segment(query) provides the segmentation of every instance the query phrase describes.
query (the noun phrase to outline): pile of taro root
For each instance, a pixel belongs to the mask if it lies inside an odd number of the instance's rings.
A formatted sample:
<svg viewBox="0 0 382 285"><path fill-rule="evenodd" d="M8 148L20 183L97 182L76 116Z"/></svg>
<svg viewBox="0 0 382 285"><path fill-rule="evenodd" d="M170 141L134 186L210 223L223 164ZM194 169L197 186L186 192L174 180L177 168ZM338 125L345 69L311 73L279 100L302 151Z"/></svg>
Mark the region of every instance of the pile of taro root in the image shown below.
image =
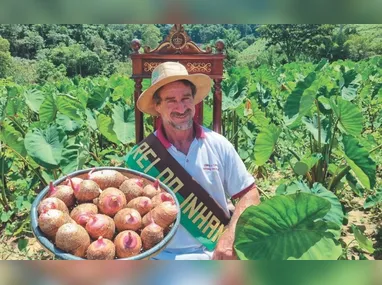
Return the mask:
<svg viewBox="0 0 382 285"><path fill-rule="evenodd" d="M161 241L168 232L176 219L178 210L172 196L159 187L159 182L149 183L141 178L129 178L115 170L102 170L96 171L92 170L85 176L68 178L60 185L54 187L52 181L47 196L41 201L38 207L38 225L41 230L59 249L79 257L90 259L104 259L127 258L137 255L153 247Z"/></svg>

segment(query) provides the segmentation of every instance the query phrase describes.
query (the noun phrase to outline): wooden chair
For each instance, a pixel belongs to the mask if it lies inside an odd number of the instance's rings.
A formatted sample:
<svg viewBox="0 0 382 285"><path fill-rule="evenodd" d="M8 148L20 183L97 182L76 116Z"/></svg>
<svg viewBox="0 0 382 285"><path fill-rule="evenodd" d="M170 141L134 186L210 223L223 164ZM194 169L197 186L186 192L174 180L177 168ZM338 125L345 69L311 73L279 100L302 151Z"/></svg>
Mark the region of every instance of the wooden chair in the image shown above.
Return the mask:
<svg viewBox="0 0 382 285"><path fill-rule="evenodd" d="M182 63L187 69L189 74L196 73L202 73L208 75L214 81L213 88L213 130L221 134L222 117L221 119L222 107L222 99L221 82L223 78L223 61L226 57L223 53L224 47L224 41L218 40L215 45L215 54L210 46L204 50L200 49L191 39L184 30L182 24L175 24L168 35L152 52L149 47L144 47L144 53L138 53L141 46L140 41L136 39L131 42L131 46L133 50L131 56L133 69L131 78L135 81L134 97L135 103L135 119L136 143L140 142L144 137L144 132L143 113L138 110L136 106L136 102L142 91L142 80L145 78L151 78L151 73L156 66L163 62L170 61L174 61ZM202 125L203 117L203 101L196 106L195 120ZM156 127L156 123L154 123L154 129ZM158 120L154 118L154 122Z"/></svg>

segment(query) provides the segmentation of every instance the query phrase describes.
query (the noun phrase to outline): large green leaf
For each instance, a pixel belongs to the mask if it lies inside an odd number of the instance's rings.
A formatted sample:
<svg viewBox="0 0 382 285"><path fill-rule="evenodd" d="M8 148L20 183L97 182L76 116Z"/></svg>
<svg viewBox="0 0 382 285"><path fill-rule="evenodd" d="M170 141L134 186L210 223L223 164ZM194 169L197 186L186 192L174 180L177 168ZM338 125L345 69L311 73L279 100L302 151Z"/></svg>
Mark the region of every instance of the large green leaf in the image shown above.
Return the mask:
<svg viewBox="0 0 382 285"><path fill-rule="evenodd" d="M330 101L330 105L333 110L335 115L338 120L338 126L340 130L346 134L351 134L349 135L357 136L361 133L363 126L363 118L362 114L357 106L350 102L345 100L340 97L338 97L336 102L333 96Z"/></svg>
<svg viewBox="0 0 382 285"><path fill-rule="evenodd" d="M352 223L351 227L354 234L355 239L357 240L358 244L361 248L362 249L370 253L370 254L374 253L375 249L374 250L372 241L365 236L358 227L353 224Z"/></svg>
<svg viewBox="0 0 382 285"><path fill-rule="evenodd" d="M307 129L313 136L316 141L318 141L319 136L318 117L316 114L312 117L314 118L304 117L303 116L302 121L305 125ZM327 119L325 118L320 118L321 122L321 126L320 127L321 131L320 134L321 144L325 144L328 143L329 137L329 133L328 135L329 129L329 123Z"/></svg>
<svg viewBox="0 0 382 285"><path fill-rule="evenodd" d="M349 166L350 166L357 178L364 187L368 189L372 189L375 185L376 181L376 163L371 158L368 151L363 147L359 143L357 139L351 136L344 135L343 140L345 154L345 158Z"/></svg>
<svg viewBox="0 0 382 285"><path fill-rule="evenodd" d="M73 144L66 146L62 154L62 159L60 163L63 174L69 174L77 170L81 170L89 156L89 152L88 151L84 146L83 144Z"/></svg>
<svg viewBox="0 0 382 285"><path fill-rule="evenodd" d="M0 122L2 122L5 116L5 112L7 104L7 98L5 97L0 97Z"/></svg>
<svg viewBox="0 0 382 285"><path fill-rule="evenodd" d="M382 204L382 188L380 188L376 193L367 197L364 203L364 209L368 209L373 207L377 205L378 204Z"/></svg>
<svg viewBox="0 0 382 285"><path fill-rule="evenodd" d="M325 188L322 184L318 183L313 184L311 189L308 185L301 181L294 181L284 189L284 194L293 194L299 191L316 195L323 198L327 200L331 203L331 207L329 212L325 215L323 219L337 224L341 227L344 216L341 203L336 195L330 191Z"/></svg>
<svg viewBox="0 0 382 285"><path fill-rule="evenodd" d="M82 115L85 110L80 101L73 97L68 95L60 95L58 96L57 97L57 107L60 113L61 113L76 121L81 121L82 119Z"/></svg>
<svg viewBox="0 0 382 285"><path fill-rule="evenodd" d="M284 120L287 126L294 126L295 121L296 121L299 116L300 107L301 103L301 99L305 90L309 88L312 84L316 77L316 73L315 72L311 72L305 77L303 81L299 81L296 86L294 90L292 92L288 97L284 107Z"/></svg>
<svg viewBox="0 0 382 285"><path fill-rule="evenodd" d="M255 161L256 165L260 166L267 162L273 151L274 147L281 132L281 129L280 129L274 125L269 125L268 127L264 128L262 128L260 133L258 134L255 142L254 151Z"/></svg>
<svg viewBox="0 0 382 285"><path fill-rule="evenodd" d="M90 109L86 108L85 115L86 113L86 120L87 126L89 126L93 131L97 130L97 123L95 118L94 117L93 113Z"/></svg>
<svg viewBox="0 0 382 285"><path fill-rule="evenodd" d="M314 183L312 189L311 187L311 192L327 200L331 203L331 208L329 212L325 215L324 220L330 221L335 223L341 226L344 218L344 214L342 208L342 206L337 196L332 192L326 189L322 184L318 183Z"/></svg>
<svg viewBox="0 0 382 285"><path fill-rule="evenodd" d="M88 97L89 99L90 94L87 92L82 88L78 88L75 92L72 91L73 94L74 92L74 97L78 99L78 100L81 104L83 109L85 109L87 105Z"/></svg>
<svg viewBox="0 0 382 285"><path fill-rule="evenodd" d="M50 125L45 129L36 129L29 130L25 137L25 146L29 155L39 164L44 167L50 169L58 168L60 166L59 164L62 158L62 152L63 152L66 139L66 136L63 130L56 125Z"/></svg>
<svg viewBox="0 0 382 285"><path fill-rule="evenodd" d="M302 97L301 98L300 104L299 115L300 117L305 115L308 114L314 104L316 96L317 91L314 89L312 89L308 88L304 93Z"/></svg>
<svg viewBox="0 0 382 285"><path fill-rule="evenodd" d="M24 95L27 104L32 111L38 113L41 105L43 102L45 98L45 94L39 90L33 89L27 89L26 91L25 89Z"/></svg>
<svg viewBox="0 0 382 285"><path fill-rule="evenodd" d="M303 163L307 164L309 170L320 160L322 159L322 154L320 153L312 153L314 154L307 155L300 161L305 162Z"/></svg>
<svg viewBox="0 0 382 285"><path fill-rule="evenodd" d="M243 260L286 260L290 259L309 260L335 260L340 256L342 251L340 246L329 231L331 230L331 225L321 220L330 210L330 203L326 200L309 193L298 193L290 195L273 197L257 206L251 206L244 211L237 222L236 229L234 247L239 258Z"/></svg>
<svg viewBox="0 0 382 285"><path fill-rule="evenodd" d="M82 127L83 123L82 121L76 121L71 119L67 116L62 114L58 114L57 116L56 123L62 127L64 131L71 133L76 131Z"/></svg>
<svg viewBox="0 0 382 285"><path fill-rule="evenodd" d="M21 117L23 115L25 106L25 102L23 98L19 97L10 97L12 98L8 98L8 100L6 106L5 112L7 116L19 116Z"/></svg>
<svg viewBox="0 0 382 285"><path fill-rule="evenodd" d="M104 86L95 86L92 90L92 91L89 98L88 99L87 103L87 107L91 109L95 109L99 110L103 108L106 103L106 101L110 95L110 90L108 87Z"/></svg>
<svg viewBox="0 0 382 285"><path fill-rule="evenodd" d="M113 113L112 118L114 122L113 129L117 136L118 140L124 144L131 143L129 142L134 142L135 138L135 114L134 109L126 105L116 104L113 108Z"/></svg>
<svg viewBox="0 0 382 285"><path fill-rule="evenodd" d="M347 71L342 74L342 78L340 80L341 95L343 99L349 101L353 100L356 96L357 95L357 91L360 85L360 81L362 80L362 76L359 74L353 69Z"/></svg>
<svg viewBox="0 0 382 285"><path fill-rule="evenodd" d="M97 127L103 136L110 141L114 143L118 144L120 143L116 134L113 129L113 123L111 118L103 114L99 114L96 119Z"/></svg>
<svg viewBox="0 0 382 285"><path fill-rule="evenodd" d="M14 151L18 153L22 156L25 157L27 153L24 144L24 140L20 132L17 131L13 126L6 122L3 123L3 128L0 133L0 140Z"/></svg>
<svg viewBox="0 0 382 285"><path fill-rule="evenodd" d="M41 105L39 111L39 115L40 121L45 122L50 122L54 121L58 109L57 108L55 100L55 96L52 94L48 94L45 98L45 99Z"/></svg>

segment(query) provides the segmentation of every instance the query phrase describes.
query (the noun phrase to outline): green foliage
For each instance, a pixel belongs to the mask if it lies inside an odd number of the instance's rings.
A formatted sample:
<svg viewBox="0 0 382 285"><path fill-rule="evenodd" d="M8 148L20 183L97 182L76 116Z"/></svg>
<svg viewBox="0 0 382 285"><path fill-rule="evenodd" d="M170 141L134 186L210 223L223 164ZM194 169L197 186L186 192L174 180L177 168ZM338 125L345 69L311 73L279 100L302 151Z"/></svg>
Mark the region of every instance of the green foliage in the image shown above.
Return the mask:
<svg viewBox="0 0 382 285"><path fill-rule="evenodd" d="M304 24L294 25L290 24L286 25L273 24L269 25L265 25L258 28L258 31L262 37L268 40L267 46L271 46L278 45L283 53L287 56L288 63L296 60L301 53L313 59L320 59L326 49L327 50L329 45L332 45L332 36L335 25L329 25Z"/></svg>
<svg viewBox="0 0 382 285"><path fill-rule="evenodd" d="M11 65L11 55L9 51L10 46L8 41L0 36L0 78L1 78L5 77L8 73Z"/></svg>
<svg viewBox="0 0 382 285"><path fill-rule="evenodd" d="M47 60L39 60L37 66L37 70L36 70L38 77L38 83L43 83L47 81L51 81L52 82L57 81L63 79L66 75L66 68L64 64L61 64L57 67L51 62Z"/></svg>
<svg viewBox="0 0 382 285"><path fill-rule="evenodd" d="M239 219L236 226L235 243L234 247L239 258L243 260L336 260L341 254L341 247L331 231L340 229L334 224L323 220L324 216L330 211L330 204L327 200L312 194L304 193L298 193L289 195L273 197L257 206L251 206L245 210Z"/></svg>
<svg viewBox="0 0 382 285"><path fill-rule="evenodd" d="M158 29L155 25L149 24L151 25L145 25L142 34L142 46L147 46L153 49L157 46L162 39L161 37L159 27Z"/></svg>

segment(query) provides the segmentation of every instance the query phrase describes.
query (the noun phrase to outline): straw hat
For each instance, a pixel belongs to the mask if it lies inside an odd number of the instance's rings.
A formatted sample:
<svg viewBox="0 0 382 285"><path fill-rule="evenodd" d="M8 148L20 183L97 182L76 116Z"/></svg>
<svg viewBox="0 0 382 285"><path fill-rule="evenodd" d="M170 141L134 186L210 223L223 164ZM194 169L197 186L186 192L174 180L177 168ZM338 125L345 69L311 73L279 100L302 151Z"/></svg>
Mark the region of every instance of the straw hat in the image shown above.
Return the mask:
<svg viewBox="0 0 382 285"><path fill-rule="evenodd" d="M211 88L211 80L209 76L202 74L195 74L189 75L185 66L177 62L164 62L155 68L152 73L151 81L151 85L148 89L141 93L137 101L137 106L139 110L145 113L155 116L159 116L159 114L155 109L155 104L153 100L153 95L158 89L166 84L179 80L185 79L193 83L196 87L196 93L194 99L194 103L197 104L203 100L209 93Z"/></svg>

